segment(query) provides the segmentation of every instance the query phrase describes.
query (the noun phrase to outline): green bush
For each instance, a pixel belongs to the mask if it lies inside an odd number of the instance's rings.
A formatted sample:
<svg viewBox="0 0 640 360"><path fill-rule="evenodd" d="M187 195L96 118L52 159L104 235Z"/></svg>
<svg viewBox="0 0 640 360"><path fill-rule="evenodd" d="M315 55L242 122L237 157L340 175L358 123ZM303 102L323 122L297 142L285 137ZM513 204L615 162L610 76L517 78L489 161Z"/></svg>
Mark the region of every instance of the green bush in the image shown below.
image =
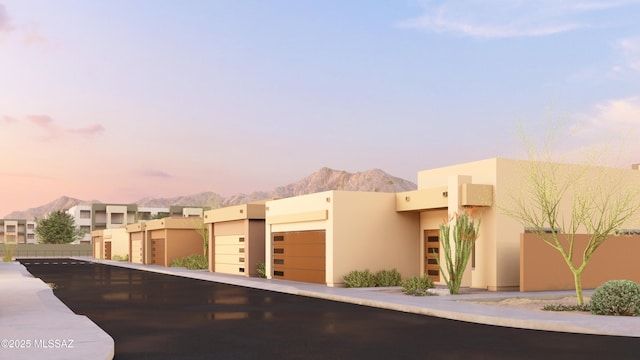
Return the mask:
<svg viewBox="0 0 640 360"><path fill-rule="evenodd" d="M129 261L129 257L127 253L124 257L119 255L113 255L111 258L111 260L118 261Z"/></svg>
<svg viewBox="0 0 640 360"><path fill-rule="evenodd" d="M173 260L170 265L172 267L183 267L191 270L202 269L208 269L208 258L203 255L199 254L195 254L182 258L177 258Z"/></svg>
<svg viewBox="0 0 640 360"><path fill-rule="evenodd" d="M259 275L260 278L266 278L266 268L265 263L261 262L257 264L257 271Z"/></svg>
<svg viewBox="0 0 640 360"><path fill-rule="evenodd" d="M355 270L344 276L345 287L350 288L372 287L376 287L376 282L375 275L373 274L368 270L361 271Z"/></svg>
<svg viewBox="0 0 640 360"><path fill-rule="evenodd" d="M631 316L640 316L640 285L632 281L626 280L612 280L606 282L596 289L592 295L590 301L591 314L604 315Z"/></svg>
<svg viewBox="0 0 640 360"><path fill-rule="evenodd" d="M396 268L389 270L382 270L378 271L375 275L375 285L380 287L384 287L401 286L402 282L401 275Z"/></svg>
<svg viewBox="0 0 640 360"><path fill-rule="evenodd" d="M402 292L408 295L418 296L422 296L431 295L427 290L434 287L434 282L426 275L421 276L415 276L406 280L402 284Z"/></svg>

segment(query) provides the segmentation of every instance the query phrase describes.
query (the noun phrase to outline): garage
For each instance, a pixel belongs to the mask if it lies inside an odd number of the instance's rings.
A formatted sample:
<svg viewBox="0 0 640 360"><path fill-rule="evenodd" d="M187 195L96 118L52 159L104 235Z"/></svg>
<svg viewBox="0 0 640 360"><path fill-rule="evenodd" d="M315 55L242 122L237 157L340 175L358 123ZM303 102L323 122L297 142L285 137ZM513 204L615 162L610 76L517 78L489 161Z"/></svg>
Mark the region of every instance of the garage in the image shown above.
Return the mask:
<svg viewBox="0 0 640 360"><path fill-rule="evenodd" d="M165 238L158 238L154 239L152 231L152 238L150 242L150 255L149 264L153 265L157 265L168 266L165 261Z"/></svg>
<svg viewBox="0 0 640 360"><path fill-rule="evenodd" d="M230 274L239 274L244 275L246 270L245 255L245 239L243 236L231 235L220 235L215 236L214 257L215 271Z"/></svg>
<svg viewBox="0 0 640 360"><path fill-rule="evenodd" d="M144 250L145 232L146 228L144 223L137 223L133 224L130 224L126 226L129 238L130 254L130 261L133 263L144 264Z"/></svg>
<svg viewBox="0 0 640 360"><path fill-rule="evenodd" d="M317 230L315 231L302 231L280 232L273 233L273 278L287 280L326 284L326 234L325 230Z"/></svg>

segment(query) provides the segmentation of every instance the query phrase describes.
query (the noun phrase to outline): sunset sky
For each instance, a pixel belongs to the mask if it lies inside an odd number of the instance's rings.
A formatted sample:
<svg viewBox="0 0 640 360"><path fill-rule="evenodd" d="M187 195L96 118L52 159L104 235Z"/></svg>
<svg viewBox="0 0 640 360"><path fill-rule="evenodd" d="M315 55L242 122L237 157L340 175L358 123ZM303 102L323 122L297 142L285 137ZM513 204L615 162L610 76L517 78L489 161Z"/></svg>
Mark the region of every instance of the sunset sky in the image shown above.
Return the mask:
<svg viewBox="0 0 640 360"><path fill-rule="evenodd" d="M573 134L564 151L608 141L627 143L622 163L640 161L640 1L610 0L467 1L285 0L172 0L0 0L0 216L45 204L61 196L118 203L133 202L145 196L166 197L212 191L224 195L270 189L299 180L322 167L355 172L376 168L415 182L418 170L493 157L522 158L524 154L518 124L533 138L541 138L556 118Z"/></svg>

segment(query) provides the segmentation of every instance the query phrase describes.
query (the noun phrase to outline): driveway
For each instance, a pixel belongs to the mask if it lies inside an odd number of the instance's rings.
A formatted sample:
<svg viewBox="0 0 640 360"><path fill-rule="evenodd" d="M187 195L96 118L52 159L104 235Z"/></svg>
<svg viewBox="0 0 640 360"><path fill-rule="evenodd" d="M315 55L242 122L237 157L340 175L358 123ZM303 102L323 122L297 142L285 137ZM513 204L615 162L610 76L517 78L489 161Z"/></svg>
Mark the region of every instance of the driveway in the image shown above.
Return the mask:
<svg viewBox="0 0 640 360"><path fill-rule="evenodd" d="M114 338L117 359L427 359L541 359L593 359L637 359L640 352L640 340L636 338L549 332L482 325L261 290L86 262L55 259L25 259L21 261L33 275L55 285L54 293L73 311L87 316Z"/></svg>

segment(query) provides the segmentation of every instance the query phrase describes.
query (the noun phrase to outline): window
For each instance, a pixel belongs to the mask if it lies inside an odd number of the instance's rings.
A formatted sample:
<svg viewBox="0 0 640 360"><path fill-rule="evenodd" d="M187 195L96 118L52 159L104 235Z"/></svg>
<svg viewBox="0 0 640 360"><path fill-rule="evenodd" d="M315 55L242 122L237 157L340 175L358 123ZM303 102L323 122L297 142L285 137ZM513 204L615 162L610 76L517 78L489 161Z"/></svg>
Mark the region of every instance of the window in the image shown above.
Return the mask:
<svg viewBox="0 0 640 360"><path fill-rule="evenodd" d="M16 232L16 226L14 225L7 225L6 227L6 231L9 232L13 233Z"/></svg>
<svg viewBox="0 0 640 360"><path fill-rule="evenodd" d="M91 218L91 214L90 210L80 210L80 219L89 219Z"/></svg>
<svg viewBox="0 0 640 360"><path fill-rule="evenodd" d="M112 213L111 216L111 223L114 224L123 224L124 220L124 214L122 213Z"/></svg>
<svg viewBox="0 0 640 360"><path fill-rule="evenodd" d="M35 234L31 233L30 233L28 234L27 235L27 239L30 240L35 240Z"/></svg>
<svg viewBox="0 0 640 360"><path fill-rule="evenodd" d="M34 230L35 228L35 224L30 223L28 224L27 225L27 229L30 230Z"/></svg>

